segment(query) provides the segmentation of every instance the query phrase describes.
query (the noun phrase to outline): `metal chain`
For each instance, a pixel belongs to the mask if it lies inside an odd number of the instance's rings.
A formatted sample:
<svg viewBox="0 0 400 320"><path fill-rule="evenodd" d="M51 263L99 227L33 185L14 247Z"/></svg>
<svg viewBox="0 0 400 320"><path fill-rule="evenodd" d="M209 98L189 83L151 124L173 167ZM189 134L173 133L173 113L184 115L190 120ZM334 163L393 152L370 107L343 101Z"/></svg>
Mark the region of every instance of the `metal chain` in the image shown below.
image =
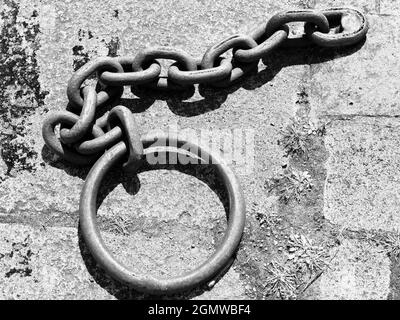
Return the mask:
<svg viewBox="0 0 400 320"><path fill-rule="evenodd" d="M97 108L119 98L122 94L124 85L166 90L184 90L195 84L202 84L218 87L227 87L251 71L256 70L259 60L268 55L274 50L282 46L301 46L314 44L325 47L338 47L351 45L363 40L369 27L366 18L359 10L351 8L334 8L326 10L300 10L284 11L276 14L247 35L238 34L231 36L208 48L201 59L195 59L184 51L172 48L146 48L133 57L101 57L89 62L74 73L68 83L67 94L74 112L81 114L77 116L63 112L53 114L46 119L43 129L44 140L53 151L66 160L79 165L91 163L108 148L122 138L130 130L125 130L123 134L116 126L111 130L107 130L107 114L95 122L94 115ZM80 88L87 78L97 72L99 90L95 98L94 89ZM304 33L290 38L290 22L305 22ZM161 67L157 59L171 59L175 61L169 68L166 76L161 76ZM343 21L348 16L355 18L359 25L350 29ZM54 128L58 123L71 128L63 128L60 133L60 141L55 137ZM232 58L221 56L232 48ZM89 140L81 141L91 131L93 137Z"/></svg>
<svg viewBox="0 0 400 320"><path fill-rule="evenodd" d="M184 277L165 280L150 278L136 278L130 271L113 259L101 239L95 220L96 200L98 188L107 170L119 159L124 158L123 169L134 173L144 161L144 156L149 150L144 150L158 137L140 137L132 112L124 106L116 106L96 120L95 115L98 107L108 104L121 97L125 85L165 90L185 90L197 83L217 87L228 87L253 70L257 70L258 62L279 47L294 46L317 45L324 47L339 47L352 45L360 41L366 36L368 25L366 18L359 10L347 8L334 8L326 10L302 10L286 11L276 14L247 35L239 34L231 36L208 48L201 59L196 59L184 51L172 48L146 48L133 57L101 57L89 62L74 73L68 82L67 93L72 111L59 111L48 115L43 124L42 132L46 145L55 153L69 162L81 166L96 163L88 175L81 195L80 214L83 236L96 260L115 278L129 284L138 290L154 293L169 293L189 289L206 281L231 262L244 228L244 202L238 182L223 160L214 155L210 157L217 159L218 169L230 195L232 219L228 221L228 230L223 242L214 255L203 265ZM291 37L290 22L305 22L303 34ZM171 59L175 61L169 68L166 76L162 76L161 64L156 59ZM82 85L93 73L97 73L98 80L96 88ZM349 16L358 21L358 25L348 25L346 20ZM230 57L222 57L228 50L233 50ZM58 139L55 129L57 125L61 125ZM179 144L191 142L178 139ZM164 140L172 139L162 136Z"/></svg>

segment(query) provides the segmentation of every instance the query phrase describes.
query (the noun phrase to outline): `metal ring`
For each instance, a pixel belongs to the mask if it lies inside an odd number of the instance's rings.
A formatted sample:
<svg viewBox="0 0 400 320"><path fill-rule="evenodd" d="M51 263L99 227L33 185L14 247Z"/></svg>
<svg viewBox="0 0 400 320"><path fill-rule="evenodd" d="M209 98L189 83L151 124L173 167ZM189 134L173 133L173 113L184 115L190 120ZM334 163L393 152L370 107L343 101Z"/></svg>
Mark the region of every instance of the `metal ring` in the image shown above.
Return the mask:
<svg viewBox="0 0 400 320"><path fill-rule="evenodd" d="M60 131L60 138L63 143L73 143L78 141L86 135L92 124L94 120L96 108L97 100L97 94L94 88L89 86L83 88L84 103L81 112L79 116L79 120L75 123L71 129L62 128Z"/></svg>
<svg viewBox="0 0 400 320"><path fill-rule="evenodd" d="M150 82L158 78L161 72L161 66L157 61L153 60L149 67L143 70L132 72L132 64L134 60L134 57L117 57L116 59L122 66L124 70L124 73L119 73L107 71L102 72L99 76L99 80L106 85L119 86L141 84Z"/></svg>
<svg viewBox="0 0 400 320"><path fill-rule="evenodd" d="M320 11L316 10L297 10L295 11L283 11L276 14L271 17L267 22L265 28L265 32L267 37L269 37L283 26L284 24L292 22L307 22L312 23L318 27L318 30L324 33L328 33L330 29L328 20L326 16Z"/></svg>
<svg viewBox="0 0 400 320"><path fill-rule="evenodd" d="M80 111L82 107L84 102L82 97L80 88L83 82L92 74L97 71L101 72L106 70L121 73L124 71L121 65L117 60L109 57L100 57L96 59L89 62L76 71L69 80L67 88L67 95L73 107ZM105 89L97 93L97 106L102 105L111 99L117 97L122 93L123 87L115 87L107 86Z"/></svg>
<svg viewBox="0 0 400 320"><path fill-rule="evenodd" d="M346 46L354 44L358 42L364 38L368 30L368 22L365 15L360 11L356 9L350 8L333 8L331 9L322 11L325 16L330 20L336 18L340 18L343 31L338 33L331 33L327 34L320 32L316 30L311 26L307 26L306 33L312 42L320 46L327 47L333 47ZM351 15L356 17L359 19L360 23L359 27L355 30L351 31L347 31L346 25L343 22L345 15Z"/></svg>
<svg viewBox="0 0 400 320"><path fill-rule="evenodd" d="M56 136L54 129L57 124L65 123L72 126L79 120L79 116L67 111L60 111L48 115L43 123L42 132L43 137L46 144L51 150L62 158L66 160L71 163L79 165L85 165L92 164L98 158L98 154L92 155L83 155L78 153L71 148L63 144ZM92 129L92 134L95 136L100 136L104 134L104 133L98 126L94 125Z"/></svg>
<svg viewBox="0 0 400 320"><path fill-rule="evenodd" d="M141 51L136 55L132 63L132 70L137 72L143 70L143 64L151 62L158 58L172 59L178 62L185 70L192 71L197 70L197 64L195 60L187 53L185 51L167 47L156 47L154 48L148 48ZM157 80L147 83L142 86L147 87L151 87L164 90L183 90L187 87L170 81L169 82L169 78L164 76L158 76Z"/></svg>
<svg viewBox="0 0 400 320"><path fill-rule="evenodd" d="M202 69L206 69L214 67L216 59L222 54L229 50L233 48L241 48L250 49L257 46L257 42L251 37L246 35L237 34L225 39L209 48L204 55L201 64ZM245 74L254 69L258 66L258 61L249 64L245 63L236 64L232 70L229 77L219 81L211 83L212 86L223 87L228 86L239 79Z"/></svg>
<svg viewBox="0 0 400 320"><path fill-rule="evenodd" d="M196 84L213 82L224 79L229 76L232 70L232 64L227 58L222 58L218 66L206 69L201 70L189 71L184 71L180 70L178 65L176 64L171 65L168 71L168 76L173 82L184 85L189 85Z"/></svg>
<svg viewBox="0 0 400 320"><path fill-rule="evenodd" d="M129 151L128 156L126 161L123 165L125 171L130 172L135 172L140 165L142 161L143 153L143 147L138 131L138 127L136 123L133 115L131 111L127 108L121 105L120 105L113 108L108 115L107 123L108 125L108 131L120 124L123 131L123 135L124 139Z"/></svg>
<svg viewBox="0 0 400 320"><path fill-rule="evenodd" d="M288 26L284 25L281 30L278 30L265 40L261 43L255 47L250 49L239 49L234 52L234 58L239 61L244 62L251 62L256 61L264 57L270 53L270 52L278 47L288 38L289 30ZM262 37L262 35L255 35L254 40L258 42L258 39Z"/></svg>
<svg viewBox="0 0 400 320"><path fill-rule="evenodd" d="M145 136L141 141L146 148L158 141L164 139L170 144L174 143L178 148L189 143L203 155L207 155L214 165L224 184L229 197L229 216L226 234L216 251L207 261L195 269L181 276L165 279L161 279L147 275L137 275L115 259L104 243L101 236L96 220L96 205L99 188L106 174L119 160L125 156L127 149L124 143L120 142L104 154L94 165L88 175L82 190L80 204L80 225L83 237L91 254L101 267L113 278L128 285L138 291L154 294L169 294L189 290L209 281L225 268L231 262L239 244L242 236L245 220L245 201L239 183L233 172L219 156L212 154L206 149L181 138L171 138L166 135ZM151 148L145 150L145 155L149 154Z"/></svg>

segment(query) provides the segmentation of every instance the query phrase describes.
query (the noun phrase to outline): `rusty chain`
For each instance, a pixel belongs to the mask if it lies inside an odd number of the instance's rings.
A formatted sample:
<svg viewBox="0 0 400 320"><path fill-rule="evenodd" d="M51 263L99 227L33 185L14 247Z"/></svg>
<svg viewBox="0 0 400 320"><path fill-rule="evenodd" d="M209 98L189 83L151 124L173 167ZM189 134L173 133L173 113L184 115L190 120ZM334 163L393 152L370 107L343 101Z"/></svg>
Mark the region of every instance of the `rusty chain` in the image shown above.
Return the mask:
<svg viewBox="0 0 400 320"><path fill-rule="evenodd" d="M88 176L81 194L80 211L80 222L83 236L93 256L102 267L117 280L128 284L138 290L151 293L164 294L190 289L210 280L232 261L244 228L245 206L239 183L223 159L211 153L203 147L191 144L215 161L218 173L224 183L230 199L230 216L227 233L214 255L205 263L195 270L183 276L165 280L135 275L125 267L114 259L102 241L96 222L96 205L98 189L107 171L116 163L122 160L124 169L133 173L137 171L140 165L146 163L145 155L155 151L150 146L159 139L176 142L177 148L174 152L180 153L179 146L192 143L178 137L177 139L163 135L155 136L147 135L141 137L131 111L123 106L116 106L96 120L96 112L99 107L108 104L121 97L125 85L165 90L185 90L197 83L214 87L227 87L253 70L257 70L259 60L267 56L278 47L314 45L325 47L339 47L353 45L365 38L368 28L367 20L359 10L351 8L333 8L326 10L300 10L286 11L276 14L247 35L239 34L231 36L208 48L201 59L196 59L184 51L168 47L143 49L134 57L101 57L89 62L74 73L68 82L67 93L72 111L60 111L49 114L44 122L42 131L45 143L54 153L71 163L81 166L95 163ZM304 22L304 33L295 36L291 35L290 22ZM167 76L162 76L161 64L156 59L170 59L176 61L168 68ZM82 86L87 78L97 72L97 90L90 86ZM231 49L232 53L229 58L222 56ZM55 128L61 124L58 138Z"/></svg>

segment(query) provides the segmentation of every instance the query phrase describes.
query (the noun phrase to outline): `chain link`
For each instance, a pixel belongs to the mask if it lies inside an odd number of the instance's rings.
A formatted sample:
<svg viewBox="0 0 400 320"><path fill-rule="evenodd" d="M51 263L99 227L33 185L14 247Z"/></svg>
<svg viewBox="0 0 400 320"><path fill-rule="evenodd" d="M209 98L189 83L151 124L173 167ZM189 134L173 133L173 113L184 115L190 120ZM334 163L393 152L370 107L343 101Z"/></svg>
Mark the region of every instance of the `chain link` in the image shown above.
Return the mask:
<svg viewBox="0 0 400 320"><path fill-rule="evenodd" d="M223 79L229 77L232 70L232 64L230 60L226 58L220 58L219 62L215 63L216 66L204 69L202 69L201 60L197 62L197 70L193 71L184 71L180 70L178 65L175 64L171 65L168 71L168 76L171 80L173 82L184 85L188 85L208 83L212 83Z"/></svg>
<svg viewBox="0 0 400 320"><path fill-rule="evenodd" d="M85 80L87 80L93 73L105 71L111 71L120 73L125 72L117 59L108 57L101 57L87 63L75 72L69 80L67 88L67 95L72 107L78 111L80 111L83 106L83 99L81 95L81 87ZM97 106L101 106L122 95L123 88L115 86L105 86L102 90L97 93Z"/></svg>
<svg viewBox="0 0 400 320"><path fill-rule="evenodd" d="M126 161L123 165L124 170L131 173L136 172L141 163L143 156L143 147L135 120L132 113L128 108L119 105L113 108L108 115L107 123L108 127L108 133L112 129L120 125L123 132L124 141L127 146L127 150L128 156Z"/></svg>
<svg viewBox="0 0 400 320"><path fill-rule="evenodd" d="M77 142L87 134L95 118L95 114L97 101L97 94L94 87L87 86L82 89L83 93L83 106L78 120L71 129L62 128L60 131L60 138L62 142L67 144Z"/></svg>
<svg viewBox="0 0 400 320"><path fill-rule="evenodd" d="M368 30L368 23L366 18L358 9L340 8L332 8L334 9L324 10L322 12L327 18L330 21L338 24L338 28L341 29L341 32L330 33L326 34L318 30L311 24L307 24L305 29L307 35L313 43L323 47L335 47L352 45L361 41L365 36Z"/></svg>
<svg viewBox="0 0 400 320"><path fill-rule="evenodd" d="M170 59L174 60L185 70L192 71L197 70L197 65L196 60L189 55L189 54L182 50L166 47L159 48L148 48L141 51L137 54L132 63L132 69L135 71L142 71L145 64L153 61L158 58ZM187 87L184 85L172 82L167 76L159 76L151 82L147 83L142 86L155 88L165 90L183 90Z"/></svg>
<svg viewBox="0 0 400 320"><path fill-rule="evenodd" d="M216 44L208 48L203 57L201 64L202 69L206 70L213 67L216 61L220 56L226 52L231 49L249 49L253 48L257 46L257 43L251 36L238 34L227 38ZM244 75L253 69L258 65L258 60L251 63L246 63L236 62L233 57L231 61L232 67L229 77L219 81L210 83L213 86L226 87L230 85L239 79Z"/></svg>
<svg viewBox="0 0 400 320"><path fill-rule="evenodd" d="M234 58L239 61L244 62L250 62L257 61L262 58L268 55L272 51L280 46L283 42L287 40L289 32L289 29L287 25L283 25L280 29L274 32L271 36L267 38L255 47L247 50L243 49L239 49L234 52ZM263 26L257 30L252 36L257 42L264 37L266 33Z"/></svg>
<svg viewBox="0 0 400 320"><path fill-rule="evenodd" d="M99 73L99 78L100 82L106 85L114 86L135 85L141 84L148 83L157 79L161 72L161 66L157 61L153 61L146 69L138 71L132 71L132 65L134 61L134 57L117 57L116 60L120 64L124 71L123 73L118 73L114 72L106 71Z"/></svg>
<svg viewBox="0 0 400 320"><path fill-rule="evenodd" d="M165 90L185 90L196 84L201 84L216 87L228 87L253 70L257 70L259 61L280 47L291 46L318 45L324 47L337 47L353 45L363 40L368 30L368 24L364 15L358 9L340 8L324 10L304 10L284 11L274 15L248 34L238 34L231 36L208 48L201 59L196 59L184 51L167 47L145 48L132 57L102 57L89 62L74 73L68 83L67 94L72 110L50 113L45 119L42 130L44 140L49 149L66 161L79 166L90 165L97 161L89 174L81 196L81 218L83 229L83 235L96 259L112 276L133 286L138 290L155 293L168 293L190 288L203 282L213 276L225 265L229 262L238 245L244 226L244 201L237 181L229 169L223 164L223 160L216 157L221 176L230 193L231 209L234 218L229 220L230 226L222 246L207 263L185 277L166 281L136 278L124 267L114 260L104 246L94 220L97 191L106 171L119 159L123 157L123 168L129 172L136 172L144 161L145 150L157 137L141 138L133 114L128 108L118 105L96 119L97 109L121 97L124 85ZM290 28L292 22L304 22L304 33L293 37ZM174 60L164 76L160 62L156 59L167 59ZM97 72L96 86L83 86L84 82ZM60 124L59 139L56 133L56 128ZM177 139L180 144L190 142ZM161 137L166 140L171 138Z"/></svg>

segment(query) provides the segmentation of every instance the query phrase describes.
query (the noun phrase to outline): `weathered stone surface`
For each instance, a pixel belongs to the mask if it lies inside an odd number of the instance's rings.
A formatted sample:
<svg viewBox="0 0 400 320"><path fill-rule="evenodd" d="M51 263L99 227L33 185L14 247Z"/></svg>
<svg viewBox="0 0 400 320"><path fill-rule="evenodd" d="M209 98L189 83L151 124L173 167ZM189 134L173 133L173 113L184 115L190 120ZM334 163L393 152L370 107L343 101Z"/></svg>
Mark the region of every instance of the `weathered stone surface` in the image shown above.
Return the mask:
<svg viewBox="0 0 400 320"><path fill-rule="evenodd" d="M323 9L331 7L348 7L350 6L358 8L362 10L363 12L368 13L374 14L375 13L379 13L379 2L383 0L327 0L315 0L315 8L319 9L319 8Z"/></svg>
<svg viewBox="0 0 400 320"><path fill-rule="evenodd" d="M95 268L89 259L82 243L78 243L78 235L76 229L63 228L36 229L28 226L0 224L0 298L5 299L103 299L132 297L127 294L127 289L105 277L99 269ZM152 235L141 231L132 234L128 237L107 233L103 233L104 238L112 253L123 263L138 273L144 273L162 277L177 275L193 268L203 261L211 252L209 247L193 244L193 234L189 231L177 242L160 232ZM245 298L243 285L235 271L231 269L215 286L211 291L197 294L198 298L213 299L223 298L232 299L240 299ZM141 298L140 294L130 293L134 297Z"/></svg>
<svg viewBox="0 0 400 320"><path fill-rule="evenodd" d="M179 220L195 226L212 227L215 221L225 216L225 210L217 194L206 183L194 176L176 171L164 170L155 170L141 173L137 176L123 179L118 175L111 175L102 192L105 197L99 209L99 216L107 218L139 219L143 218L149 221L156 220L160 223L164 221ZM23 172L16 177L6 179L2 184L0 190L0 218L27 223L50 225L77 225L80 193L83 186L83 177L71 175L58 168L49 166L33 173Z"/></svg>
<svg viewBox="0 0 400 320"><path fill-rule="evenodd" d="M329 157L326 164L327 170L327 176L325 194L324 214L331 222L356 230L361 228L368 229L379 229L391 231L400 229L400 215L398 209L400 205L400 157L398 146L400 135L397 129L400 123L396 118L366 118L358 117L351 120L340 120L332 122L328 128L325 142Z"/></svg>
<svg viewBox="0 0 400 320"><path fill-rule="evenodd" d="M15 36L31 41L24 48L24 41L17 46L34 62L31 76L35 85L30 87L41 100L37 105L31 102L30 111L17 119L24 130L16 146L35 154L21 170L5 175L10 166L0 161L0 298L55 299L144 298L107 278L88 257L77 231L79 196L88 169L66 165L44 148L41 130L44 115L50 110L64 110L67 104L66 84L73 71L90 59L108 55L133 55L139 50L150 45L178 47L200 57L207 47L234 33L245 33L276 11L287 9L355 5L370 14L371 29L366 43L357 50L341 50L332 55L329 50L303 49L278 52L267 57L259 66L261 72L226 90L197 90L192 97L126 91L121 102L135 112L141 132L172 127L180 129L211 130L213 136L225 136L232 128L250 132L249 153L244 164L235 160L231 165L242 183L250 220L258 224L254 213L275 216L291 214L296 225L303 221L296 210L267 195L264 183L290 161L278 142L284 128L295 114L300 91L310 101L313 119L318 120L321 116L346 114L397 115L398 89L398 51L397 18L374 16L379 10L379 0L344 1L316 0L255 1L244 4L240 1L113 1L95 2L20 0ZM158 170L140 173L138 177L122 177L115 172L106 179L101 193L102 203L99 209L99 222L106 242L114 254L137 272L164 276L180 274L198 265L212 253L224 227L225 213L221 200L227 200L214 176L206 172L196 177L173 171ZM329 154L324 213L330 222L353 229L398 229L400 220L395 210L398 205L398 164L396 150L396 120L391 118L358 118L347 121L336 121L329 127L326 143ZM324 274L317 298L385 298L387 294L388 260L377 248L366 254L364 244L348 241L340 248L332 270ZM278 241L248 223L240 252L242 259L221 278L210 291L188 293L185 298L226 299L244 299L246 285L260 297L264 297L266 274L257 269L281 256L272 252ZM313 211L305 204L303 213L318 231L324 228L315 221L320 212ZM219 146L228 161L230 144ZM258 283L244 283L255 277L261 278ZM322 185L324 176L312 176ZM33 29L21 28L27 20ZM259 260L261 264L250 264L249 260ZM282 237L282 225L276 223ZM365 277L359 270L367 270Z"/></svg>
<svg viewBox="0 0 400 320"><path fill-rule="evenodd" d="M332 60L328 60L323 63L316 63L311 66L311 85L310 102L314 112L318 115L334 115L345 114L350 115L354 114L361 115L398 115L398 103L400 94L398 89L400 85L400 72L398 67L399 55L399 35L397 31L397 27L400 21L399 17L391 17L368 15L370 27L366 41L361 47L354 49L344 49L332 56Z"/></svg>
<svg viewBox="0 0 400 320"><path fill-rule="evenodd" d="M127 192L138 187L133 180L131 184L128 183L124 186L120 184L108 195L100 208L99 213L100 216L135 218L154 219L159 222L177 220L187 223L194 226L212 227L214 221L224 217L225 211L223 206L216 193L203 182L195 177L178 172L178 171L157 170L155 171L150 171L139 174L140 184L140 189L138 193L134 195Z"/></svg>
<svg viewBox="0 0 400 320"><path fill-rule="evenodd" d="M68 1L24 1L19 1L19 20L27 19L34 15L40 29L36 58L40 70L39 79L41 90L48 92L42 106L28 116L25 122L26 135L21 140L38 154L32 172L23 171L6 179L0 186L0 218L2 222L51 227L78 225L79 194L88 169L76 169L61 162L44 147L41 130L44 114L49 110L64 110L67 104L66 84L73 71L88 60L99 56L114 55L133 55L139 50L150 45L166 45L183 49L196 56L201 56L209 46L236 32L247 32L276 10L311 6L308 1L287 1L277 4L273 1L258 1L244 5L239 1L227 1L216 3L212 1L198 1L190 3L183 1L148 1L145 5L138 1L106 1L100 6L94 2L79 3ZM231 128L250 131L249 168L240 163L231 164L242 182L247 203L261 207L270 200L265 196L264 182L287 162L283 151L277 144L281 129L294 114L298 88L308 68L286 54L270 58L267 66L260 64L260 73L247 79L243 84L228 90L203 92L196 92L193 97L184 98L133 94L127 87L121 103L136 113L138 124L142 133L157 128L164 130L173 125L185 128L214 130L211 134L223 136ZM204 247L199 249L203 258L213 250L213 228L226 218L214 177L206 175L207 183L189 175L158 170L139 174L139 179L109 179L104 184L104 200L98 211L102 229L113 232L109 242L123 243L122 235L143 235L135 239L137 246L146 250L136 251L136 257L149 264L148 269L152 270L150 256L156 256L161 252L170 252L170 258L165 258L173 271L179 273L187 267L197 264L193 250L188 250L188 259L180 260L179 256L164 248L148 246L143 232L157 233L164 223L169 231L160 232L166 246L172 237L180 244L176 248L186 248L189 234L197 249L197 241ZM212 290L204 294L206 298L245 297L237 274L230 270ZM209 240L202 239L205 234Z"/></svg>
<svg viewBox="0 0 400 320"><path fill-rule="evenodd" d="M4 179L7 171L7 167L6 164L2 158L0 158L0 179Z"/></svg>
<svg viewBox="0 0 400 320"><path fill-rule="evenodd" d="M207 47L234 32L244 32L265 19L265 13L271 13L280 8L307 7L307 1L289 1L276 5L273 1L257 2L244 6L238 2L225 2L216 4L210 1L187 4L183 2L148 2L145 9L139 2L121 3L117 1L108 1L100 7L94 3L81 4L61 1L56 2L35 3L20 1L20 16L30 16L32 10L37 10L40 29L40 48L36 54L40 69L39 79L43 89L49 92L45 101L45 109L53 110L64 109L67 103L66 84L73 71L75 46L82 46L88 58L107 55L110 41L117 36L120 40L118 55L132 54L149 45L168 45L183 48L194 55L201 55ZM138 125L143 133L156 128L164 130L173 125L183 128L210 130L213 135L223 134L214 131L235 129L248 130L255 137L248 143L251 148L247 164L232 163L232 167L238 175L244 188L247 203L266 201L264 185L265 180L281 169L281 164L288 162L277 143L281 130L294 114L298 88L308 68L289 55L282 54L270 59L268 66L260 65L260 73L247 79L242 87L238 86L231 90L219 92L212 89L204 98L198 93L184 101L173 97L139 97L126 90L122 103L136 112ZM212 192L206 191L194 177L183 197L181 189L185 182L175 176L160 184L159 172L145 173L148 178L142 185L145 189L133 198L119 185L104 202L100 210L100 216L109 212L124 215L139 214L155 216L176 217L186 210L193 211L204 210L204 214L189 212L194 217L209 217L209 221L223 215L219 201ZM54 161L43 146L41 131L43 109L30 117L29 134L26 141L37 153L45 155L44 173L22 174L9 181L2 191L3 212L17 214L20 206L28 213L31 201L25 201L27 193L47 193L37 185L51 186L54 197L36 196L44 202L35 204L38 208L54 208L60 213L65 209L75 217L78 204L74 205L79 193L86 171L74 172L72 168ZM56 193L64 193L61 186L52 187L59 179L70 186L65 200L58 201ZM170 15L159 14L164 6L175 8ZM132 12L142 19L132 19ZM44 161L39 156L37 166ZM78 179L66 175L78 175ZM151 197L156 192L160 197ZM196 196L203 193L205 198ZM40 215L40 210L32 209ZM48 163L58 168L49 167Z"/></svg>
<svg viewBox="0 0 400 320"><path fill-rule="evenodd" d="M380 12L381 14L390 15L400 15L400 4L398 1L394 0L380 0Z"/></svg>
<svg viewBox="0 0 400 320"><path fill-rule="evenodd" d="M389 293L390 275L390 261L386 254L381 248L355 240L345 240L339 248L333 250L338 250L335 257L330 264L328 269L321 276L319 287L320 292L319 299L367 300L387 299Z"/></svg>
<svg viewBox="0 0 400 320"><path fill-rule="evenodd" d="M0 249L0 299L96 299L113 298L110 294L93 280L87 270L81 256L77 243L77 230L60 228L44 231L18 225L1 224Z"/></svg>
<svg viewBox="0 0 400 320"><path fill-rule="evenodd" d="M46 216L50 218L57 214L62 215L67 215L76 214L78 210L80 191L83 185L82 180L78 177L65 174L62 170L55 168L49 166L46 170L40 170L33 173L28 172L24 172L13 178L9 178L4 181L0 188L0 216L5 215L22 215L27 214L38 217L38 215Z"/></svg>

